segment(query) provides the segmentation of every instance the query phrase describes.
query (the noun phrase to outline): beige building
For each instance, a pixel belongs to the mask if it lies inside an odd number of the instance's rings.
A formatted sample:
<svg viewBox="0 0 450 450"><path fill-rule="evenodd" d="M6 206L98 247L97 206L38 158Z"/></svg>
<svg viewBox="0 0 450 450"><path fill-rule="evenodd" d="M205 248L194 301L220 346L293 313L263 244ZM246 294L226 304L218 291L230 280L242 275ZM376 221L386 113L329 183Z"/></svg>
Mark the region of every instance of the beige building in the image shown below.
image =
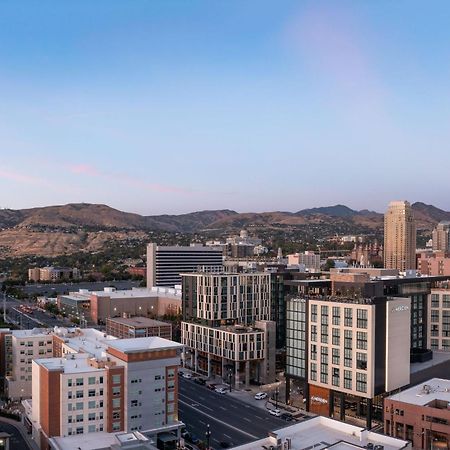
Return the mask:
<svg viewBox="0 0 450 450"><path fill-rule="evenodd" d="M444 351L450 351L450 285L445 286L447 287L432 289L428 299L428 318L427 322L428 326L428 330L427 334L428 340L427 347L433 350Z"/></svg>
<svg viewBox="0 0 450 450"><path fill-rule="evenodd" d="M157 336L171 340L172 338L172 324L144 317L134 317L130 318L106 318L106 330L107 334L123 339L128 338L148 337Z"/></svg>
<svg viewBox="0 0 450 450"><path fill-rule="evenodd" d="M433 251L450 252L450 221L441 221L432 232L432 237Z"/></svg>
<svg viewBox="0 0 450 450"><path fill-rule="evenodd" d="M416 227L412 209L410 203L406 201L394 201L389 204L388 209L384 217L384 266L388 269L396 269L404 271L416 268Z"/></svg>

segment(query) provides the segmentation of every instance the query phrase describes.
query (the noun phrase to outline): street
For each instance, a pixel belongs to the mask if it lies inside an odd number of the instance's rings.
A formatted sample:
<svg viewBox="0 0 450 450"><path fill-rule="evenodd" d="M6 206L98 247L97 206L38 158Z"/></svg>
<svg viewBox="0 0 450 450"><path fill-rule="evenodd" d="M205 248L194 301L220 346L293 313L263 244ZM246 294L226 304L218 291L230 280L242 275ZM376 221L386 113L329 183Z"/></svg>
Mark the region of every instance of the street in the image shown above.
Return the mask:
<svg viewBox="0 0 450 450"><path fill-rule="evenodd" d="M267 410L256 407L234 398L227 394L219 394L193 382L180 377L179 392L179 419L186 424L187 431L204 441L208 423L211 431L211 446L217 449L221 447L220 443L225 442L233 446L243 444L258 439L266 437L269 431L281 428L292 424L270 415Z"/></svg>

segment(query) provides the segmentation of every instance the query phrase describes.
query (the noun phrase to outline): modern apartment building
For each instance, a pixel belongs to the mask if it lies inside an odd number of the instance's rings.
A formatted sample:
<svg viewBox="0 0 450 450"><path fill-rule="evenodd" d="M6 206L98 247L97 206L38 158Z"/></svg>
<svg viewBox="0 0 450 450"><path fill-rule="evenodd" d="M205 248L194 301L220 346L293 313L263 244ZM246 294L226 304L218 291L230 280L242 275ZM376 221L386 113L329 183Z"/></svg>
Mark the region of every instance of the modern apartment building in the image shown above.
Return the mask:
<svg viewBox="0 0 450 450"><path fill-rule="evenodd" d="M242 380L247 386L252 379L271 383L275 377L275 361L276 325L271 320L271 280L270 273L234 273L205 271L182 275L183 307L182 342L186 347L184 361L196 370L202 371L209 376L216 374L224 378L232 377L237 387Z"/></svg>
<svg viewBox="0 0 450 450"><path fill-rule="evenodd" d="M290 394L297 389L302 389L307 409L312 412L344 420L351 403L358 409L358 415L365 415L369 428L375 411L381 413L381 395L409 384L410 370L410 299L378 297L371 298L315 297L298 297L294 296L288 299L287 314L287 345L286 352L287 400L291 401Z"/></svg>
<svg viewBox="0 0 450 450"><path fill-rule="evenodd" d="M78 292L72 292L67 295L62 295L58 296L57 303L59 309L63 312L70 316L80 318L96 324L104 324L108 317L116 318L126 316L144 316L153 318L165 315L178 315L181 310L181 291L178 289L161 287L145 288L134 288L130 290L117 290L112 287L108 287L101 291L95 291L81 290Z"/></svg>
<svg viewBox="0 0 450 450"><path fill-rule="evenodd" d="M28 279L35 282L42 281L52 281L67 280L78 279L80 276L80 271L76 268L71 268L49 267L42 268L30 268L28 271Z"/></svg>
<svg viewBox="0 0 450 450"><path fill-rule="evenodd" d="M106 318L106 333L121 339L132 338L157 336L171 340L172 338L172 324L144 317L134 317L130 318Z"/></svg>
<svg viewBox="0 0 450 450"><path fill-rule="evenodd" d="M416 247L416 227L412 209L410 203L406 201L395 201L390 203L384 217L384 266L388 269L396 269L404 271L416 268L416 261L415 257Z"/></svg>
<svg viewBox="0 0 450 450"><path fill-rule="evenodd" d="M147 287L161 286L172 287L181 284L181 273L191 273L197 271L201 266L221 268L223 262L222 249L200 245L182 246L159 246L154 243L147 244Z"/></svg>
<svg viewBox="0 0 450 450"><path fill-rule="evenodd" d="M450 284L445 284L440 288L432 289L429 295L428 320L427 319L428 329L427 337L428 339L427 346L433 350L444 351L450 351Z"/></svg>
<svg viewBox="0 0 450 450"><path fill-rule="evenodd" d="M415 386L386 398L384 405L384 431L387 435L411 441L414 449L424 449L431 450L446 449L450 448L450 380L445 379L433 378L420 385Z"/></svg>
<svg viewBox="0 0 450 450"><path fill-rule="evenodd" d="M12 331L8 329L3 329L1 335L2 335L0 351L0 357L4 364L1 369L4 381L4 393L6 397L15 400L19 400L31 397L32 361L36 358L48 358L53 357L53 342L51 334L48 329L16 330Z"/></svg>
<svg viewBox="0 0 450 450"><path fill-rule="evenodd" d="M450 221L441 221L435 228L432 232L432 237L433 251L437 251L446 253L450 251Z"/></svg>
<svg viewBox="0 0 450 450"><path fill-rule="evenodd" d="M182 345L159 337L117 339L93 329L79 330L67 330L63 329L53 336L56 357L32 360L32 399L23 401L26 413L26 424L30 427L34 439L41 449L49 449L49 438L101 432L139 431L156 439L159 433L173 433L173 440L177 440L177 434L181 424L178 420L177 393L177 373Z"/></svg>

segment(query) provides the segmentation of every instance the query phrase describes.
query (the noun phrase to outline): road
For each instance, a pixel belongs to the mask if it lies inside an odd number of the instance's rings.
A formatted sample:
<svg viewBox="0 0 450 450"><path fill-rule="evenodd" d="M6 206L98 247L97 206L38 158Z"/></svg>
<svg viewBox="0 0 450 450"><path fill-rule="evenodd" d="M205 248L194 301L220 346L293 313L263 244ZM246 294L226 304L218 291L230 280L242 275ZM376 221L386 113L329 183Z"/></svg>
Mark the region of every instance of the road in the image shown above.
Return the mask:
<svg viewBox="0 0 450 450"><path fill-rule="evenodd" d="M188 431L194 434L200 439L205 441L205 432L209 423L211 434L211 446L216 449L220 449L220 442L227 442L234 446L239 445L259 439L267 437L269 431L281 428L290 424L271 415L266 410L251 405L227 395L219 394L209 390L205 386L197 385L191 380L187 380L180 377L179 394L179 412L180 420L185 423Z"/></svg>
<svg viewBox="0 0 450 450"><path fill-rule="evenodd" d="M11 435L10 442L10 450L17 449L28 450L30 448L27 442L23 438L18 429L12 425L8 423L2 422L0 417L0 431L5 432Z"/></svg>

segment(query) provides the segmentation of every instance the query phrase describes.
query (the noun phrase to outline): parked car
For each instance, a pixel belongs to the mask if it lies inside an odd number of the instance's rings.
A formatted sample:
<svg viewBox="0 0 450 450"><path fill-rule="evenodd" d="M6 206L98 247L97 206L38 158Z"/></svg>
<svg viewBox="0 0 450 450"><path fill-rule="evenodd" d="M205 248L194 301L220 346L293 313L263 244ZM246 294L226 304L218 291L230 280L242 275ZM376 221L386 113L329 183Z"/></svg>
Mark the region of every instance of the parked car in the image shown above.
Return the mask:
<svg viewBox="0 0 450 450"><path fill-rule="evenodd" d="M195 378L194 381L196 384L202 385L206 385L206 380L202 378Z"/></svg>
<svg viewBox="0 0 450 450"><path fill-rule="evenodd" d="M215 389L215 393L216 392L220 394L226 394L228 391L228 389L224 387L219 387Z"/></svg>
<svg viewBox="0 0 450 450"><path fill-rule="evenodd" d="M214 391L216 389L217 385L218 384L210 384L206 386L208 387L207 388Z"/></svg>
<svg viewBox="0 0 450 450"><path fill-rule="evenodd" d="M261 400L267 398L267 393L263 392L257 392L259 393L255 394L254 398L257 400Z"/></svg>
<svg viewBox="0 0 450 450"><path fill-rule="evenodd" d="M183 373L182 377L186 379L192 379L192 374L190 373Z"/></svg>
<svg viewBox="0 0 450 450"><path fill-rule="evenodd" d="M185 375L184 374L184 372L182 371L178 371L178 375L181 376Z"/></svg>
<svg viewBox="0 0 450 450"><path fill-rule="evenodd" d="M278 409L271 409L270 408L269 413L274 416L279 417L281 416L281 411Z"/></svg>
<svg viewBox="0 0 450 450"><path fill-rule="evenodd" d="M288 422L292 421L294 420L292 415L289 413L282 413L280 416L280 418Z"/></svg>

